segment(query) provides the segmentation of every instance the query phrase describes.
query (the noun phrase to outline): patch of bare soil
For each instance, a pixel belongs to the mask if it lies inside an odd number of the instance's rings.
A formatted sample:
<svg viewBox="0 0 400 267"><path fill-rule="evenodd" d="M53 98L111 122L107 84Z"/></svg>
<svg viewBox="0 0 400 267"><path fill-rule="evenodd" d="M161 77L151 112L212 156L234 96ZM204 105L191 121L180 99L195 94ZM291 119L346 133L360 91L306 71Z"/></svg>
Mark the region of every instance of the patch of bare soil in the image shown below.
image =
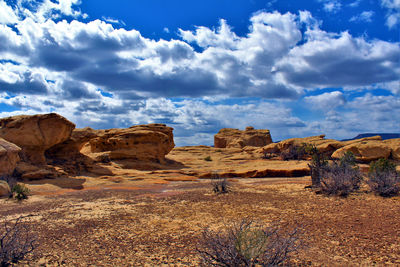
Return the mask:
<svg viewBox="0 0 400 267"><path fill-rule="evenodd" d="M136 188L112 187L92 188L88 190L66 191L61 194L35 195L26 201L18 202L7 200L0 200L0 219L15 218L23 214L35 215L31 220L32 233L36 235L38 247L21 265L36 266L40 265L57 266L107 266L157 266L162 265L185 266L194 266L200 263L195 250L197 241L203 227L219 228L243 218L250 218L267 224L273 221L280 220L282 224L290 226L302 225L304 231L301 237L304 242L303 248L294 255L293 263L303 265L334 265L338 266L400 264L400 197L386 199L364 192L351 195L346 199L318 195L304 188L310 181L309 177L302 178L250 179L233 180L233 192L220 195L212 194L209 181L185 182L175 182L167 184L156 184Z"/></svg>

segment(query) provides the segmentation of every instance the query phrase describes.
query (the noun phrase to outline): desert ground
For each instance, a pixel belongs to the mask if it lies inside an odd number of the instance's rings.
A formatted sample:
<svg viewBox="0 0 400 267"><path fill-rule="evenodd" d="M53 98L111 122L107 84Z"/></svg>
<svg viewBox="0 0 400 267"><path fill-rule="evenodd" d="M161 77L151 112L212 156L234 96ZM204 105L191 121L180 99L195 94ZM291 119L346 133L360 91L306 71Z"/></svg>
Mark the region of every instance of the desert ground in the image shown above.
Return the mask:
<svg viewBox="0 0 400 267"><path fill-rule="evenodd" d="M17 265L24 266L196 266L201 262L196 250L203 228L223 229L233 223L246 218L267 225L277 221L286 228L301 227L302 246L291 258L290 264L304 266L400 265L400 197L384 198L372 194L366 186L346 198L320 195L304 187L311 184L310 176L300 174L307 165L308 161L287 161L256 159L249 153L233 153L228 149L218 149L210 147L186 147L173 149L166 157L168 167L155 164L138 169L121 168L127 162L113 162L105 164L102 168L112 170L114 175L91 176L83 174L62 178L32 181L25 181L32 193L28 200L0 199L0 215L2 219L10 220L22 215L33 215L26 220L36 241L37 248ZM200 178L216 172L227 177L232 189L228 194L213 194L210 180ZM254 170L263 171L265 175L272 174L274 169L295 170L287 172L291 177L242 178L242 173L254 173ZM212 161L204 160L209 155Z"/></svg>

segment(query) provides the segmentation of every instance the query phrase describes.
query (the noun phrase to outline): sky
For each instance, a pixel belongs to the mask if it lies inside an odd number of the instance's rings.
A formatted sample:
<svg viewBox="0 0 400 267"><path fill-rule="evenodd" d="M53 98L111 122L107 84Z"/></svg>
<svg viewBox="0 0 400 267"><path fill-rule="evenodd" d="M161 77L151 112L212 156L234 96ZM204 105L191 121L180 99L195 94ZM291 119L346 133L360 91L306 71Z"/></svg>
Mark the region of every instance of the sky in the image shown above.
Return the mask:
<svg viewBox="0 0 400 267"><path fill-rule="evenodd" d="M270 130L274 141L297 137L325 134L327 138L342 139L351 138L360 133L400 133L400 0L212 0L37 0L0 0L0 117L56 112L66 117L80 127L91 127L97 129L129 127L136 124L163 123L174 128L175 145L212 145L214 135L222 128L236 128L243 129L247 126Z"/></svg>

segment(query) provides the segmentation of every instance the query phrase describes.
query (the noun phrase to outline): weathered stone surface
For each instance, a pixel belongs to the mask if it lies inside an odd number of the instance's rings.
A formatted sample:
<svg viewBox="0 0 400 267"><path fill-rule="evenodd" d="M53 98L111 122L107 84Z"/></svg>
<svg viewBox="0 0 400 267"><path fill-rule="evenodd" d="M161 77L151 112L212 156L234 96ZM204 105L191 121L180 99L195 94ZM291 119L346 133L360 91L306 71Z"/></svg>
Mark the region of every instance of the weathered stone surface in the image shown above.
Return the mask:
<svg viewBox="0 0 400 267"><path fill-rule="evenodd" d="M364 162L370 162L376 160L380 158L389 158L391 154L391 147L386 143L382 141L376 140L369 140L367 141L355 142L351 144L345 146L337 150L332 154L332 158L338 158L342 157L345 153L349 151L353 153L357 160Z"/></svg>
<svg viewBox="0 0 400 267"><path fill-rule="evenodd" d="M97 131L89 127L81 129L75 129L73 130L69 139L63 142L52 147L46 151L46 156L50 158L55 158L70 159L75 157L80 154L80 152L84 145L92 139L97 137Z"/></svg>
<svg viewBox="0 0 400 267"><path fill-rule="evenodd" d="M242 148L246 146L261 147L265 146L272 143L271 135L269 130L257 130L252 127L248 127L243 131L237 129L227 128L221 129L214 137L214 147L219 148Z"/></svg>
<svg viewBox="0 0 400 267"><path fill-rule="evenodd" d="M130 159L144 161L154 161L163 162L166 154L167 154L174 148L173 133L173 128L168 127L164 124L150 124L148 125L140 125L131 127L126 129L116 129L100 130L96 131L97 136L89 141L89 147L83 148L82 153L89 154L96 157L107 158L107 155L110 160L121 159Z"/></svg>
<svg viewBox="0 0 400 267"><path fill-rule="evenodd" d="M7 182L2 180L0 180L0 198L3 197L8 197L10 195L10 191L11 191L9 186Z"/></svg>
<svg viewBox="0 0 400 267"><path fill-rule="evenodd" d="M17 163L20 159L18 154L22 150L18 146L5 140L1 138L0 139L0 175L11 175L16 167Z"/></svg>
<svg viewBox="0 0 400 267"><path fill-rule="evenodd" d="M24 161L30 162L36 164L45 164L46 160L44 154L45 151L55 145L66 141L70 136L72 131L75 127L74 124L58 114L50 113L51 114L35 115L26 115L16 116L0 119L0 137L1 137L17 145L22 148L21 156Z"/></svg>

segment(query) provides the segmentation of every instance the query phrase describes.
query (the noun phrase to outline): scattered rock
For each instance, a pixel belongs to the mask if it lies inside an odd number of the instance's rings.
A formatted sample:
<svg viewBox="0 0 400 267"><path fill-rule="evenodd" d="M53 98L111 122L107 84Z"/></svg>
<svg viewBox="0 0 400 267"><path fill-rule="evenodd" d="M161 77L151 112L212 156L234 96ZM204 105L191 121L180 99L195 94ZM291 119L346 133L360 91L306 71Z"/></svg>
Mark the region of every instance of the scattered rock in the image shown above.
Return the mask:
<svg viewBox="0 0 400 267"><path fill-rule="evenodd" d="M271 135L269 130L256 130L252 127L248 126L244 131L238 129L226 128L221 129L214 137L214 147L219 148L242 148L246 146L261 147L265 146L272 143Z"/></svg>
<svg viewBox="0 0 400 267"><path fill-rule="evenodd" d="M19 156L19 152L22 150L18 146L5 140L1 138L0 139L0 174L1 176L6 175L11 175L16 167L17 163L20 160Z"/></svg>
<svg viewBox="0 0 400 267"><path fill-rule="evenodd" d="M66 141L70 136L72 131L75 127L74 124L58 114L50 113L51 114L35 115L26 115L16 116L0 119L0 136L8 141L17 145L22 148L21 156L24 161L42 165L46 163L44 152L48 149L55 145Z"/></svg>
<svg viewBox="0 0 400 267"><path fill-rule="evenodd" d="M0 180L0 198L3 197L7 197L9 196L11 191L9 186L7 182L2 180Z"/></svg>

